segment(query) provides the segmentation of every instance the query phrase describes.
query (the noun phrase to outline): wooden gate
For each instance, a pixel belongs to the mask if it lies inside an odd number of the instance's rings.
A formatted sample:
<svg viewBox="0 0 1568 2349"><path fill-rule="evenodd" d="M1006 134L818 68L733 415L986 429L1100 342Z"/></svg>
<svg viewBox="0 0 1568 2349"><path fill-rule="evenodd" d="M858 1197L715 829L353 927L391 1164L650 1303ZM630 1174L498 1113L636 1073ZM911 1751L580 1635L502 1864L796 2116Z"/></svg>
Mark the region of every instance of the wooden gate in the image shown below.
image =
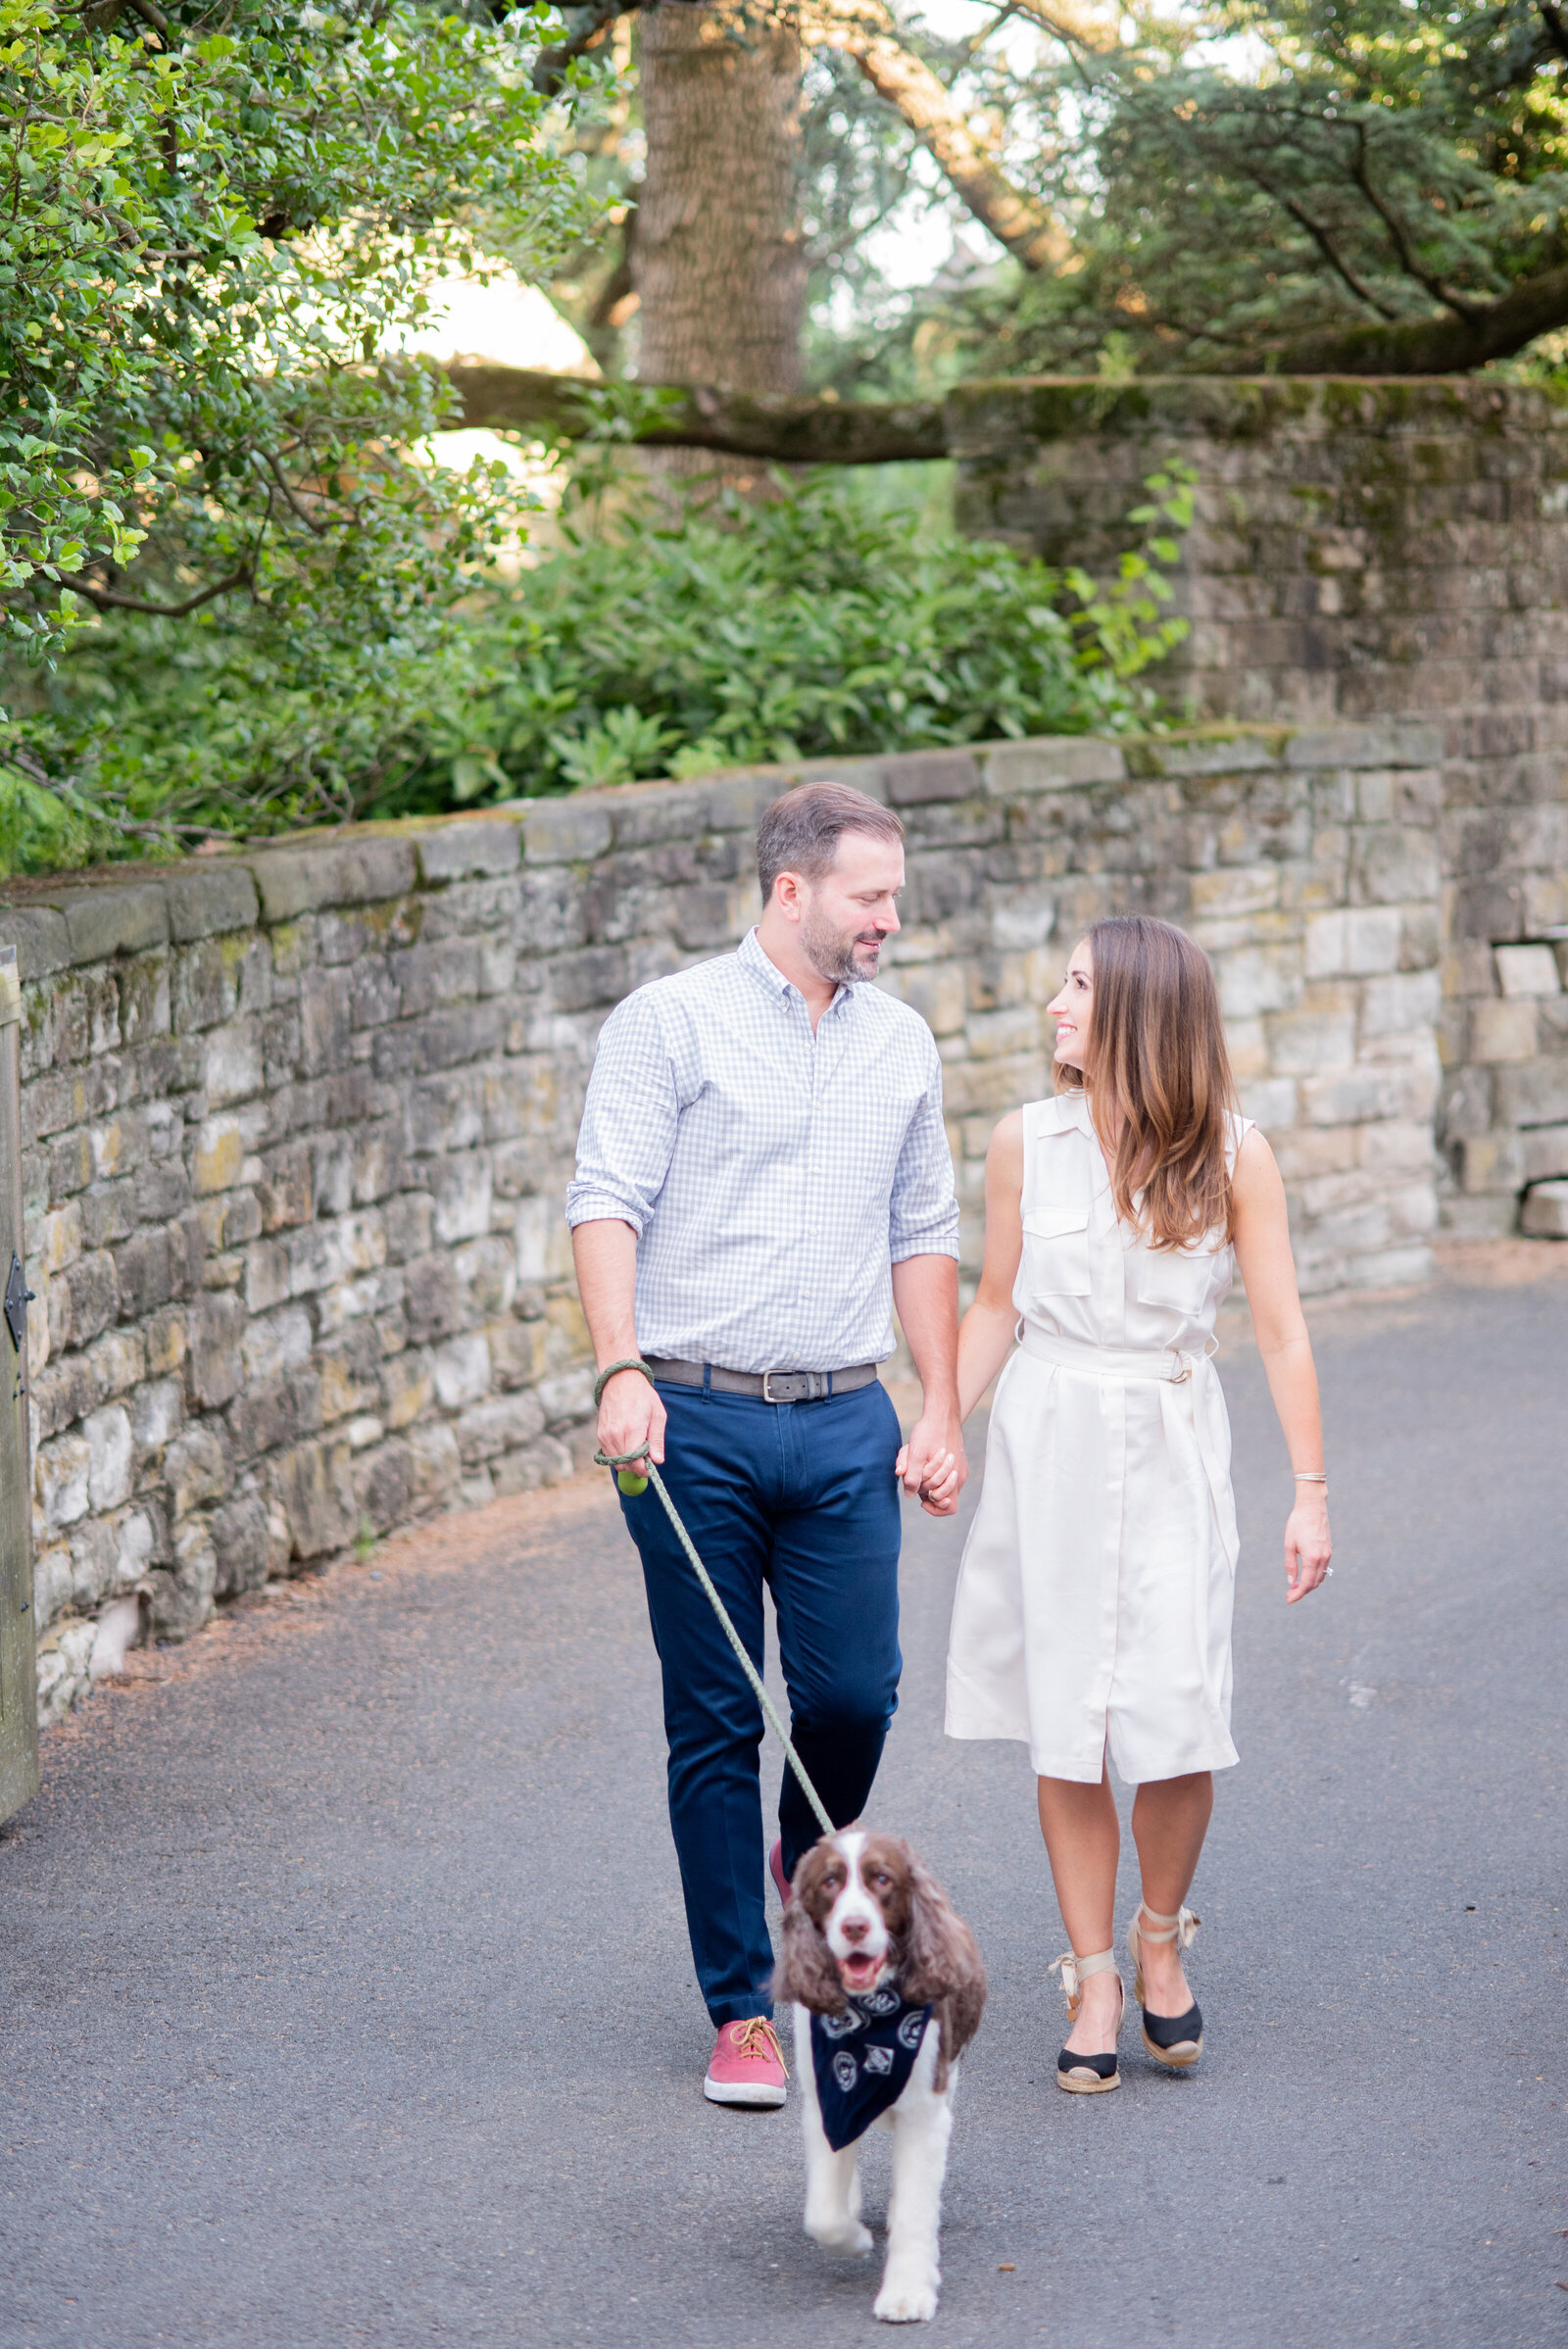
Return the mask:
<svg viewBox="0 0 1568 2349"><path fill-rule="evenodd" d="M19 1065L21 990L15 946L0 948L0 1283L4 1283L0 1326L0 1821L29 1799L39 1786L26 1387L26 1306L22 1201Z"/></svg>

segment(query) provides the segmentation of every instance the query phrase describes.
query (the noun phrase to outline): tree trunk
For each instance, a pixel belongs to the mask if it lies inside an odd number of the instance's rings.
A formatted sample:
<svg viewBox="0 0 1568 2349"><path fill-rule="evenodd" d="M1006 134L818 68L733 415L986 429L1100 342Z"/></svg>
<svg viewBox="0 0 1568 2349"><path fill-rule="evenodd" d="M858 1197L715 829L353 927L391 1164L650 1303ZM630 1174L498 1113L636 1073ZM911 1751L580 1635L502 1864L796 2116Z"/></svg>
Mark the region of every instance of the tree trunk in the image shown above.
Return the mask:
<svg viewBox="0 0 1568 2349"><path fill-rule="evenodd" d="M649 383L705 385L727 391L793 393L801 387L807 268L801 220L803 53L795 23L753 5L693 6L667 0L639 15L639 82L647 144L646 173L640 196L634 265L639 303L639 375ZM755 475L756 466L692 451L669 451L650 460L662 471Z"/></svg>

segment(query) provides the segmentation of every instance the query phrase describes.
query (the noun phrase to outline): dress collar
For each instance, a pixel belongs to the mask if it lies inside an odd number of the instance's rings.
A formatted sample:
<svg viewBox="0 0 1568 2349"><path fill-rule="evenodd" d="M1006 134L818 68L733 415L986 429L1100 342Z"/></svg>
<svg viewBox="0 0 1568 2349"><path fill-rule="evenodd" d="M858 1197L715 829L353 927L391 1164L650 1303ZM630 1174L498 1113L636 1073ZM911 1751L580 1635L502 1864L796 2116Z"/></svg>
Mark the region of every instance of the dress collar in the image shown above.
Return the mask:
<svg viewBox="0 0 1568 2349"><path fill-rule="evenodd" d="M1108 1199L1111 1193L1110 1174L1103 1150L1089 1108L1086 1093L1078 1091L1056 1098L1067 1102L1071 1123L1085 1137L1091 1151L1093 1188L1096 1196Z"/></svg>

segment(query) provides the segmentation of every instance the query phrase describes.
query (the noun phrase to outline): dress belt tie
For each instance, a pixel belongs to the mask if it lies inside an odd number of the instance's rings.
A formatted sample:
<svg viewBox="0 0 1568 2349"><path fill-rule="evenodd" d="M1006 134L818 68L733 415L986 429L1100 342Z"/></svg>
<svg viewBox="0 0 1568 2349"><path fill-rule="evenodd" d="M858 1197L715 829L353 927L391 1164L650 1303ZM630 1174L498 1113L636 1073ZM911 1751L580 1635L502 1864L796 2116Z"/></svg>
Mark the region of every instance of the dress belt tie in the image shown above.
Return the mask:
<svg viewBox="0 0 1568 2349"><path fill-rule="evenodd" d="M1191 1424L1227 1558L1234 1572L1237 1554L1228 1472L1217 1451L1211 1414L1224 1411L1213 1360L1219 1342L1210 1334L1201 1350L1103 1348L1044 1330L1024 1317L1018 1326L1021 1350L1048 1364L1082 1376L1187 1386L1191 1395Z"/></svg>
<svg viewBox="0 0 1568 2349"><path fill-rule="evenodd" d="M1218 1350L1217 1340L1210 1337L1200 1351L1184 1351L1174 1348L1111 1349L1045 1331L1026 1319L1019 1325L1022 1349L1036 1358L1063 1368L1095 1376L1183 1384L1190 1380Z"/></svg>

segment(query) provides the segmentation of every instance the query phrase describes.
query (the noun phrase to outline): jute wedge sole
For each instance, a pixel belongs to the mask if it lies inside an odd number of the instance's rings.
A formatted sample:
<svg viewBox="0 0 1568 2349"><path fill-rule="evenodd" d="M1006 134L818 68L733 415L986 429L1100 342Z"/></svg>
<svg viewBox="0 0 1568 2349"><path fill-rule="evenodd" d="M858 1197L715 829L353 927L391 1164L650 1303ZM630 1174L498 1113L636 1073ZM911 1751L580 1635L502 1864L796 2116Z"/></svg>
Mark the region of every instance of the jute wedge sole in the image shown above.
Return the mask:
<svg viewBox="0 0 1568 2349"><path fill-rule="evenodd" d="M1082 2054L1063 2046L1057 2058L1056 2085L1067 2093L1096 2094L1118 2088L1121 2083L1115 2048L1105 2053ZM1108 1949L1081 1959L1069 1951L1053 1963L1050 1971L1059 1973L1066 1997L1070 2025L1076 2023L1082 2005L1082 1981L1096 1974L1116 1971L1113 1951ZM1125 1993L1118 1979L1119 2001L1116 2033L1118 2037L1125 2010Z"/></svg>
<svg viewBox="0 0 1568 2349"><path fill-rule="evenodd" d="M1183 2040L1168 2048L1157 2045L1146 2027L1142 2032L1143 2045L1150 2056L1166 2068L1179 2070L1188 2068L1197 2062L1202 2052L1203 2044L1201 2033L1195 2039Z"/></svg>
<svg viewBox="0 0 1568 2349"><path fill-rule="evenodd" d="M1146 1988L1141 1956L1141 1942L1176 1942L1179 1949L1190 1946L1200 1921L1184 1907L1173 1917L1154 1912L1142 1902L1128 1930L1128 1943L1135 1970L1135 1995L1143 2015L1142 2039L1147 2053L1164 2068L1181 2071L1195 2066L1203 2051L1202 2016L1196 2002L1180 2017L1167 2017L1151 2014L1146 2003ZM1141 1932L1140 1920L1149 1922Z"/></svg>
<svg viewBox="0 0 1568 2349"><path fill-rule="evenodd" d="M1073 2071L1064 2070L1058 2063L1055 2082L1062 2091L1077 2094L1095 2094L1119 2088L1122 2082L1118 2068L1103 2077L1091 2076L1085 2069L1094 2059L1081 2058Z"/></svg>

